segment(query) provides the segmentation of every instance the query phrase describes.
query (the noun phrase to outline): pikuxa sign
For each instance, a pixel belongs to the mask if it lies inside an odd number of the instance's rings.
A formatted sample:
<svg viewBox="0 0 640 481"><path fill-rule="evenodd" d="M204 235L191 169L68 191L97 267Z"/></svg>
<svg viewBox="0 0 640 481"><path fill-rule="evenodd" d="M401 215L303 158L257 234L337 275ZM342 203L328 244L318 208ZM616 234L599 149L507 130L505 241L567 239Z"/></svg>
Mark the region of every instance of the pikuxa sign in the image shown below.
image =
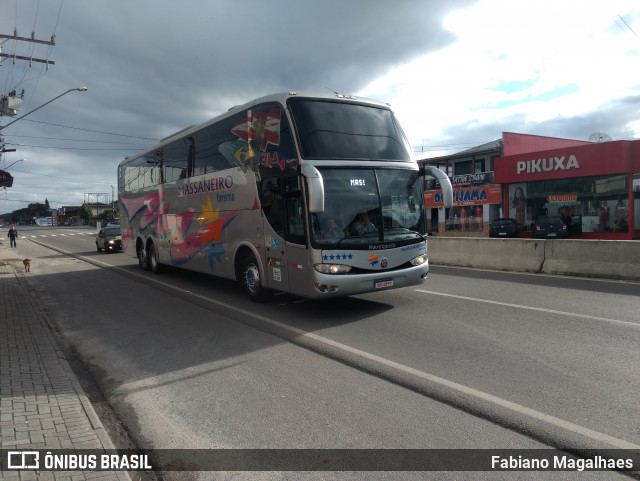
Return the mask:
<svg viewBox="0 0 640 481"><path fill-rule="evenodd" d="M567 157L563 155L545 158L533 159L535 160L518 161L516 165L517 174L525 173L536 173L562 170L577 169L581 168L575 155L570 155Z"/></svg>

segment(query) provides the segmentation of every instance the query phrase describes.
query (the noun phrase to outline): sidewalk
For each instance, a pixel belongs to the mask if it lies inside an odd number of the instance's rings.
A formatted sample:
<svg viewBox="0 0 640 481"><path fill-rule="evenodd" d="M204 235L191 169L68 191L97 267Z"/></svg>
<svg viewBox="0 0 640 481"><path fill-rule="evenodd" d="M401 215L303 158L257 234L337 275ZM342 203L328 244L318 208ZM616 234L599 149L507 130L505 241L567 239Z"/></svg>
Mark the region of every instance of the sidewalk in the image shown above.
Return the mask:
<svg viewBox="0 0 640 481"><path fill-rule="evenodd" d="M112 442L57 344L45 317L34 304L27 287L27 282L23 277L31 274L24 272L20 244L28 241L18 238L18 248L10 248L8 240L0 240L0 448L5 450L54 449L115 449ZM15 481L40 480L62 480L69 481L94 480L107 480L130 481L128 472L86 471L25 471L0 471L0 479Z"/></svg>

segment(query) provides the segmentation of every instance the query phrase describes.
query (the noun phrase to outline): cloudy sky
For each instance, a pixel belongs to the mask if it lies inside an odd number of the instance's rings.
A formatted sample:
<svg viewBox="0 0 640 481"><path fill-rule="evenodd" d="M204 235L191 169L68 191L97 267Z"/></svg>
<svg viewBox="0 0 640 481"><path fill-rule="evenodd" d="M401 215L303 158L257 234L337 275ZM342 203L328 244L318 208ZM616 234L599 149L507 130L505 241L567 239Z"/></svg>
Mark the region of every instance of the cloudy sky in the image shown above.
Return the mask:
<svg viewBox="0 0 640 481"><path fill-rule="evenodd" d="M0 117L1 127L72 88L87 86L88 92L72 91L1 131L6 147L18 150L3 155L0 165L14 175L14 186L0 191L0 214L48 200L52 207L111 200L112 191L117 194L116 167L123 158L153 146L157 140L187 126L208 120L235 105L276 91L331 90L370 97L390 103L398 115L418 158L449 154L499 138L504 131L586 140L591 133L604 132L616 140L640 139L640 5L638 0L312 0L181 0L0 0L0 33L47 40L55 34L55 46L8 40L2 44L2 53L54 60L47 70L41 63L3 58L0 68L0 94L25 90L23 105L17 117Z"/></svg>

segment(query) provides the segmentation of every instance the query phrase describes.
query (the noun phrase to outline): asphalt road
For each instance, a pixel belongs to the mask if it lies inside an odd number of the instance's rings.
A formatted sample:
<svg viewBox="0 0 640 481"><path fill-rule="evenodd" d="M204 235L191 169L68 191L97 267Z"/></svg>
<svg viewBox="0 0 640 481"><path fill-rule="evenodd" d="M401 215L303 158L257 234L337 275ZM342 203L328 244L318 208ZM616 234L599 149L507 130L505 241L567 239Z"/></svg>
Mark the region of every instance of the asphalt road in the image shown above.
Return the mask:
<svg viewBox="0 0 640 481"><path fill-rule="evenodd" d="M122 254L96 253L94 236L78 228L21 230L22 241L28 238L33 273L28 277L36 297L56 325L69 353L75 355L104 395L107 404L138 446L148 448L445 448L528 449L560 447L582 450L594 448L640 449L640 284L597 280L433 267L425 285L321 302L280 295L267 304L251 304L232 282L177 270L159 276L139 269L134 259ZM306 479L619 479L617 473L503 473L408 473L306 473ZM294 473L252 473L243 479L302 479ZM185 479L185 474L168 473L167 478Z"/></svg>

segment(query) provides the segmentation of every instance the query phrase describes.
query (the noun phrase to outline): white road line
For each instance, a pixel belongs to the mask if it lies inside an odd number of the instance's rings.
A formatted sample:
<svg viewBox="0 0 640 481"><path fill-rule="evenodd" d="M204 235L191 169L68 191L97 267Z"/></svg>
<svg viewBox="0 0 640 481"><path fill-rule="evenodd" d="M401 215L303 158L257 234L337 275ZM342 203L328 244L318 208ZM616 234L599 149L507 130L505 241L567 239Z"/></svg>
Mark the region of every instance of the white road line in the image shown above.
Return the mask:
<svg viewBox="0 0 640 481"><path fill-rule="evenodd" d="M566 280L567 276L565 275L532 272L518 271L508 271L495 269L466 267L438 264L432 264L433 267L441 269L451 269L490 272L501 274L507 274L523 276L539 277L546 277L562 279ZM571 276L571 279L585 281L603 283L628 284L640 285L640 282L626 279L615 279L591 277L575 276Z"/></svg>
<svg viewBox="0 0 640 481"><path fill-rule="evenodd" d="M563 311L535 307L489 300L469 297L446 293L417 289L414 291L422 293L441 296L490 304L527 310L549 313L598 321L640 329L640 323L636 323L601 317Z"/></svg>
<svg viewBox="0 0 640 481"><path fill-rule="evenodd" d="M37 238L60 237L70 236L81 235L95 235L95 233L87 232L88 233L82 232L78 232L76 233L71 233L49 234L40 234L36 235L24 236L24 237L36 239Z"/></svg>
<svg viewBox="0 0 640 481"><path fill-rule="evenodd" d="M221 306L293 333L298 336L302 336L341 350L418 377L497 405L526 416L539 420L592 439L607 443L619 449L640 449L639 445L593 430L498 397L419 370L376 355L288 325L272 319L202 295L189 291L178 289L170 284L149 277L145 275L127 271L128 274L134 274L144 279L185 293L212 304Z"/></svg>

